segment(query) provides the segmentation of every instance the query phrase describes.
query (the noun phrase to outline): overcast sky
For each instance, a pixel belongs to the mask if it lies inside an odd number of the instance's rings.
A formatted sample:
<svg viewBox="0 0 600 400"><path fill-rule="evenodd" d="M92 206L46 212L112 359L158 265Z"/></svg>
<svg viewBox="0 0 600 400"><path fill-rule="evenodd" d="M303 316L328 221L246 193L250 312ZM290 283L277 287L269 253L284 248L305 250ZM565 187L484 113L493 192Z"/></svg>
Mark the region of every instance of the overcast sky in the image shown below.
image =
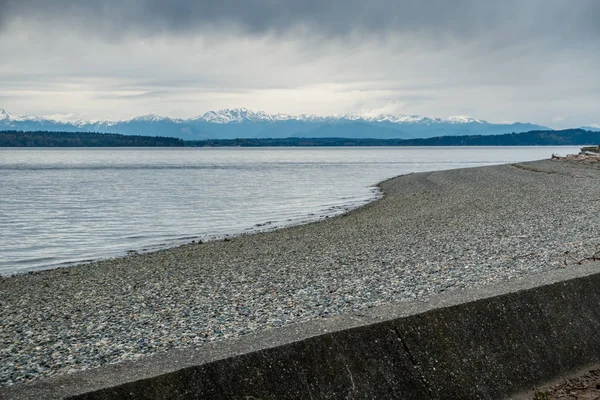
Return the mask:
<svg viewBox="0 0 600 400"><path fill-rule="evenodd" d="M270 112L327 114L340 113L394 113L439 116L466 115L494 122L530 121L557 128L600 124L600 0L194 0L76 0L0 0L0 107L16 114L52 115L72 119L123 119L150 113L174 117L192 117L214 109L241 107Z"/></svg>

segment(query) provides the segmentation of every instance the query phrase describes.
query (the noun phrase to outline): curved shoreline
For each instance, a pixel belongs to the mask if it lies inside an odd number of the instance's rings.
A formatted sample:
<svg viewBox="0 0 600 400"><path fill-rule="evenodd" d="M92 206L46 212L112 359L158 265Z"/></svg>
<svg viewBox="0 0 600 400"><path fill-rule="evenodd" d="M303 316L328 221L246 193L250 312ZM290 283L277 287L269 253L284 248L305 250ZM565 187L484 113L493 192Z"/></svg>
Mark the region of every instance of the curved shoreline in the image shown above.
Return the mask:
<svg viewBox="0 0 600 400"><path fill-rule="evenodd" d="M374 152L367 149L352 149L348 155L341 158L339 150L322 149L317 151L319 159L326 157L337 172L313 175L315 162L305 150L298 153L299 159L289 150L268 152L265 167L272 172L273 162L302 161L298 184L315 181L306 188L308 192L294 188L295 172L283 181L274 176L275 186L290 194L289 199L306 199L299 204L276 201L261 205L252 201L249 216L241 209L236 210L231 200L245 198L247 191L237 184L229 188L230 178L213 187L222 193L216 197L199 186L187 187L184 181L172 188L173 193L165 195L165 190L160 190L156 196L146 192L154 187L143 181L139 184L127 177L122 167L146 170L155 164L145 162L149 156L146 151L131 155L133 161L122 164L101 154L80 159L81 155L69 154L75 160L89 160L82 163L75 162L76 175L88 176L79 169L95 168L100 161L103 170L116 168L116 180L129 189L113 192L108 187L104 196L114 197L114 201L101 205L91 214L80 207L62 206L92 199L97 196L90 192L81 193L68 182L57 186L48 195L62 196L60 192L71 187L69 196L51 207L43 207L37 181L28 181L27 153L20 156L8 154L8 171L15 169L17 182L24 178L27 184L13 185L8 181L7 212L0 220L8 223L6 231L7 245L0 261L0 275L7 276L18 273L62 267L128 255L135 252L144 253L181 245L194 240L207 240L252 230L257 225L276 219L276 226L289 226L316 220L322 215L336 214L335 210L326 210L330 206L348 205L352 208L372 196L370 189L380 181L405 173L450 168L482 166L511 162L519 162L548 157L551 151L560 153L579 150L572 147L551 147L538 146L509 148L470 148L380 149ZM242 163L219 162L220 156L200 157L199 153L192 158L197 161L199 170L221 166L238 174L240 166L249 161L248 154L241 156ZM66 165L48 154L34 164L43 170L63 169ZM172 159L173 155L159 153L160 157L166 157L169 163L156 166L161 170L166 166L178 170L189 167L189 160L183 163ZM30 212L24 213L19 200L31 195ZM144 200L133 208L130 195L133 190ZM216 198L229 211L225 213L210 200ZM158 178L159 187L166 188L171 184ZM48 180L59 179L55 173L49 173ZM331 186L329 179L343 179ZM181 207L175 199L186 199ZM24 188L38 188L30 194ZM63 213L72 208L73 215L68 215ZM231 212L234 220L224 219ZM252 190L254 199L261 198ZM61 213L55 222L55 212ZM277 204L271 210L270 203ZM310 175L311 179L301 178Z"/></svg>
<svg viewBox="0 0 600 400"><path fill-rule="evenodd" d="M8 385L49 375L67 373L176 348L196 348L204 343L312 319L355 312L386 303L426 299L433 294L509 280L529 274L564 268L575 268L593 256L600 246L594 227L600 225L600 181L599 166L565 162L542 161L522 164L527 168L506 165L403 175L380 183L385 196L338 217L264 233L238 236L230 240L187 245L146 254L0 279L0 299L5 306L0 312L0 320L5 321L0 336L0 385Z"/></svg>
<svg viewBox="0 0 600 400"><path fill-rule="evenodd" d="M356 210L368 204L380 200L384 195L379 186L381 182L367 187L372 195L369 199L359 200L330 207L315 214L307 214L294 220L281 221L279 226L275 220L257 224L242 231L222 234L212 234L201 236L187 236L156 244L147 244L138 249L134 248L122 252L120 251L111 256L56 263L41 267L33 267L15 271L4 275L0 273L0 280L20 275L28 275L58 269L80 266L133 256L149 254L172 249L187 245L202 244L210 242L227 241L238 237L275 232L275 231L323 221L330 218L334 218ZM385 179L387 180L393 179L401 175Z"/></svg>

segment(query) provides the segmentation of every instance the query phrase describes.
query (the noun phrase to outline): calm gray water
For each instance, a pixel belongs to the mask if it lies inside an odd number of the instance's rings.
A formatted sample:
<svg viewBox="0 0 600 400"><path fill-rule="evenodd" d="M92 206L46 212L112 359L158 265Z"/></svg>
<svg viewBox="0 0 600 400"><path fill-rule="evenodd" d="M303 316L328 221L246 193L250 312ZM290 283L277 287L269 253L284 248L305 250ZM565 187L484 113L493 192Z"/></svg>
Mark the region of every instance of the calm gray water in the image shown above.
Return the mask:
<svg viewBox="0 0 600 400"><path fill-rule="evenodd" d="M4 275L84 261L123 255L129 250L147 251L197 239L207 239L313 220L364 204L378 195L374 185L385 179L405 173L477 166L548 158L552 153L563 154L579 152L576 147L468 148L191 148L29 149L0 149L0 274Z"/></svg>

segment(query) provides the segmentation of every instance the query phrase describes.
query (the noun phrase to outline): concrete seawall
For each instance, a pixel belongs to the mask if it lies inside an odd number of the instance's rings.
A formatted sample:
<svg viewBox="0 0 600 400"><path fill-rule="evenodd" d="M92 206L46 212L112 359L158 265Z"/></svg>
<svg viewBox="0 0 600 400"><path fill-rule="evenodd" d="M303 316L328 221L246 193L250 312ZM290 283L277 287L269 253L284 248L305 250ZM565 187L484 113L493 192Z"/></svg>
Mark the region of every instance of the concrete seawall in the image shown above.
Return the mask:
<svg viewBox="0 0 600 400"><path fill-rule="evenodd" d="M395 398L410 399L505 398L586 366L600 362L600 263L587 263L579 266L528 277L499 285L443 294L424 302L403 303L375 308L362 314L312 321L243 337L239 339L214 343L197 350L179 350L153 356L148 358L69 375L65 375L0 390L0 398L20 399L39 398L105 399L122 398L136 399L239 398Z"/></svg>

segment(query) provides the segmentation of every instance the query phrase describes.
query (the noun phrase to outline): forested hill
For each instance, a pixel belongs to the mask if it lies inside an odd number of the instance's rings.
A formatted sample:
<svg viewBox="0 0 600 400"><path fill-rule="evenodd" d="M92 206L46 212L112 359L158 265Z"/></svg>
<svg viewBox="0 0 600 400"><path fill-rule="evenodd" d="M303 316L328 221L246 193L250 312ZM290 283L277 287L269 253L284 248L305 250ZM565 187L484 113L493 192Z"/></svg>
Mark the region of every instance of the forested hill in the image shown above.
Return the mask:
<svg viewBox="0 0 600 400"><path fill-rule="evenodd" d="M150 146L159 147L163 147L184 146L184 141L180 139L167 137L134 136L109 133L75 132L49 132L41 131L31 132L9 131L0 131L0 147L139 147L146 147Z"/></svg>
<svg viewBox="0 0 600 400"><path fill-rule="evenodd" d="M235 146L250 147L273 146L503 146L558 145L583 145L600 143L600 132L595 132L578 129L570 129L558 131L535 131L497 135L446 136L421 139L358 139L336 138L300 138L296 137L276 139L230 139L220 140L186 141L186 146Z"/></svg>
<svg viewBox="0 0 600 400"><path fill-rule="evenodd" d="M0 131L0 147L145 147L149 146L164 147L182 146L201 147L256 147L279 146L518 146L541 145L583 145L600 143L600 132L596 132L579 129L570 129L558 131L535 131L497 135L448 136L420 139L358 139L336 138L301 138L297 137L260 139L217 139L198 141L185 141L180 139L167 137L133 136L108 133L74 132L34 132Z"/></svg>

